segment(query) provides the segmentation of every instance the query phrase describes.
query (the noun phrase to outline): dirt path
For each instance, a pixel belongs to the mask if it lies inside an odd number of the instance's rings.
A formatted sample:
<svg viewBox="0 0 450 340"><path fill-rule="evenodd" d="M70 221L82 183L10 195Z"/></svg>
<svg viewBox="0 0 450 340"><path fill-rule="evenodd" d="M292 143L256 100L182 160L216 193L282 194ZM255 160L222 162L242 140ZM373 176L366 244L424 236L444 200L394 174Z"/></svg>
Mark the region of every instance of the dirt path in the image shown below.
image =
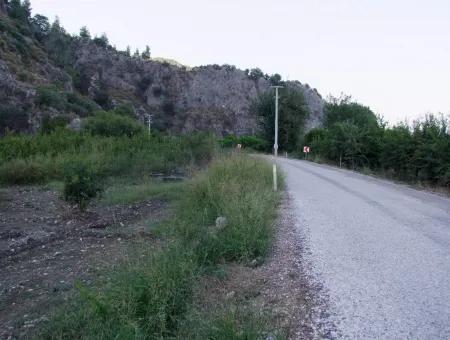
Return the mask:
<svg viewBox="0 0 450 340"><path fill-rule="evenodd" d="M127 256L127 248L135 242L154 242L147 228L149 223L159 221L167 217L168 209L167 204L158 200L150 200L130 205L117 205L108 207L99 205L92 206L87 212L81 213L61 200L56 192L35 186L33 187L13 187L0 190L0 339L19 338L31 333L39 323L46 320L49 307L68 296L72 291L75 280L80 280L87 284L92 284L105 267L112 267L121 259Z"/></svg>

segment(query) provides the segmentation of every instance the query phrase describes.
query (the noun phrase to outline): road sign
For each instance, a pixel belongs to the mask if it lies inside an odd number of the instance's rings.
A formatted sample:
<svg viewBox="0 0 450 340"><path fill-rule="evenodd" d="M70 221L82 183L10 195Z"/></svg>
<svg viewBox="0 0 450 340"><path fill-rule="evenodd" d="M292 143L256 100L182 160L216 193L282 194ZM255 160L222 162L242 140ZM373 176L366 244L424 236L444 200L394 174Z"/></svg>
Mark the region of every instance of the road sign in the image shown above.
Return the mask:
<svg viewBox="0 0 450 340"><path fill-rule="evenodd" d="M303 151L305 153L310 153L310 147L308 146L304 146Z"/></svg>

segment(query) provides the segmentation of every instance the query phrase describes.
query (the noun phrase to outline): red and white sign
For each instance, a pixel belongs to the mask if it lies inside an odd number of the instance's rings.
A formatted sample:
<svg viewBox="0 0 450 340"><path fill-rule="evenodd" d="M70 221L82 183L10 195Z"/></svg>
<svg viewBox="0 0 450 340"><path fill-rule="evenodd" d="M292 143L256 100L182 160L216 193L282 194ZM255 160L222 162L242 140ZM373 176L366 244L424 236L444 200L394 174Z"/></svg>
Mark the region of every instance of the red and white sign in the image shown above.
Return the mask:
<svg viewBox="0 0 450 340"><path fill-rule="evenodd" d="M305 153L310 153L310 147L308 146L304 146L303 151Z"/></svg>

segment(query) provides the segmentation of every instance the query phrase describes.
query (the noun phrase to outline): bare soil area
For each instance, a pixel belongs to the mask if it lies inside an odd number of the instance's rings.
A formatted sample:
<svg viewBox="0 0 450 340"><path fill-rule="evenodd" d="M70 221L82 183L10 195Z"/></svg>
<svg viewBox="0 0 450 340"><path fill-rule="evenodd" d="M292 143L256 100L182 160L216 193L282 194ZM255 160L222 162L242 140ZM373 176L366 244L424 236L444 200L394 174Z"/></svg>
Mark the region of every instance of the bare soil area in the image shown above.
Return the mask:
<svg viewBox="0 0 450 340"><path fill-rule="evenodd" d="M57 192L38 186L14 187L0 189L0 339L13 339L32 334L34 329L47 318L50 306L67 297L72 292L75 280L80 280L90 286L104 269L112 267L127 255L127 248L135 242L155 242L148 225L165 219L168 215L168 204L161 200L153 199L134 204L107 206L95 204L86 211L82 212L62 201Z"/></svg>

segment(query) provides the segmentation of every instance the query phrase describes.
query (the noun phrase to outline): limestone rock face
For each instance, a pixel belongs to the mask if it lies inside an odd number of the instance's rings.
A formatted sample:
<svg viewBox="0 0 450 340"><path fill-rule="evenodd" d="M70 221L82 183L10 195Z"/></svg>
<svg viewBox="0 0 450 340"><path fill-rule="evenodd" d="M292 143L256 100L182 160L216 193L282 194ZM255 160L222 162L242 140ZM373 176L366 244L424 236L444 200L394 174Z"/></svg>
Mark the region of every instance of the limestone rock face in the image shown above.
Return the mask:
<svg viewBox="0 0 450 340"><path fill-rule="evenodd" d="M235 134L255 134L258 130L257 118L250 110L251 103L263 92L270 90L270 82L264 78L253 79L244 71L228 65L211 65L192 68L192 69L159 61L145 60L130 57L112 50L106 50L87 42L77 48L75 67L89 79L89 92L92 96L99 86L104 86L117 98L132 98L141 108L142 121L145 114L152 114L157 127L177 132L189 132L199 130L212 131L218 135ZM286 85L302 90L310 111L310 116L305 128L310 129L322 123L324 102L317 91L296 81ZM142 110L143 105L147 110Z"/></svg>

